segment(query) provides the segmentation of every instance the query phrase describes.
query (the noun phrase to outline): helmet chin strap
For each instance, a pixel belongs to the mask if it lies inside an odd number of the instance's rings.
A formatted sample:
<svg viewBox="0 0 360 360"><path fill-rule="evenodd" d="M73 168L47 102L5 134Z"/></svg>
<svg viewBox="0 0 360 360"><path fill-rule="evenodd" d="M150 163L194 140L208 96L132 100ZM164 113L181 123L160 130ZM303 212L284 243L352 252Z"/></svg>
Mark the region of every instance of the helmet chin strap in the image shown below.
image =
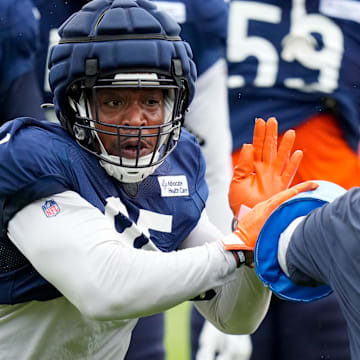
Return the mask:
<svg viewBox="0 0 360 360"><path fill-rule="evenodd" d="M138 165L145 167L135 168L136 160L117 156L109 154L106 149L96 131L94 129L93 133L99 144L102 159L99 160L100 164L110 176L123 183L135 183L140 182L153 173L162 163L147 166L150 162L153 156L153 153L148 154L138 158ZM174 92L171 88L164 97L164 124L168 123L172 120L174 108L175 96ZM79 101L78 110L81 116L86 116L86 106L88 106L88 114L91 114L88 102L87 103L82 95ZM159 144L153 159L153 162L157 162L160 156L160 150L168 138L168 135L161 136ZM95 124L91 121L91 126L95 128Z"/></svg>

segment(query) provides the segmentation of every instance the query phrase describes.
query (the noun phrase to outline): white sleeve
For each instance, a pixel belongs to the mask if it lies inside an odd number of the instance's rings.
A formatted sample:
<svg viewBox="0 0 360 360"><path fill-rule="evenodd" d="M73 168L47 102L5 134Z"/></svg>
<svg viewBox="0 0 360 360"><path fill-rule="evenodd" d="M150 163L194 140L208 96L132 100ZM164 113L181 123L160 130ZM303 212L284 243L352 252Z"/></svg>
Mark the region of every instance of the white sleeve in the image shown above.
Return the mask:
<svg viewBox="0 0 360 360"><path fill-rule="evenodd" d="M205 301L195 301L194 304L202 315L220 330L227 333L240 334L246 334L254 332L261 322L266 314L269 304L271 296L270 292L261 282L258 278L254 270L246 266L243 266L235 271L236 275L235 279L215 289L216 295L213 299ZM182 248L188 246L198 246L205 242L217 242L222 235L219 231L209 220L204 211L197 226L183 243Z"/></svg>
<svg viewBox="0 0 360 360"><path fill-rule="evenodd" d="M190 249L168 253L139 250L128 245L127 232L120 234L115 230L114 223L104 216L100 211L74 192L68 191L52 196L61 210L56 216L46 217L42 209L45 199L40 199L25 207L14 216L9 223L8 230L9 238L27 258L38 272L54 286L85 315L98 320L107 320L124 319L143 316L163 311L210 289L221 285L234 279L236 265L232 254L226 252L218 242Z"/></svg>
<svg viewBox="0 0 360 360"><path fill-rule="evenodd" d="M286 259L286 255L287 251L291 238L292 235L296 228L299 224L305 217L306 216L301 216L292 221L280 236L278 245L278 249L277 258L280 266L283 272L289 277L289 273L287 268Z"/></svg>

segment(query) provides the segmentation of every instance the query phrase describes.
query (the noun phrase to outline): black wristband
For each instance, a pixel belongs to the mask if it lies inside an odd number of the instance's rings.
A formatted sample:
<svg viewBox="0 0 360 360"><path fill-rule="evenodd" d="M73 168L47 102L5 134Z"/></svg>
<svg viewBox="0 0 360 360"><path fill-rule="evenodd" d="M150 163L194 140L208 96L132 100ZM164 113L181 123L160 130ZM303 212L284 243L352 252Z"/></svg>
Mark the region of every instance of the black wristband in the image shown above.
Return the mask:
<svg viewBox="0 0 360 360"><path fill-rule="evenodd" d="M238 268L245 263L246 263L246 258L244 252L241 250L233 250L231 251L236 261L236 267Z"/></svg>
<svg viewBox="0 0 360 360"><path fill-rule="evenodd" d="M239 268L240 266L244 264L249 267L252 268L254 268L254 254L252 251L248 250L233 250L231 251L236 261L237 266L235 267Z"/></svg>

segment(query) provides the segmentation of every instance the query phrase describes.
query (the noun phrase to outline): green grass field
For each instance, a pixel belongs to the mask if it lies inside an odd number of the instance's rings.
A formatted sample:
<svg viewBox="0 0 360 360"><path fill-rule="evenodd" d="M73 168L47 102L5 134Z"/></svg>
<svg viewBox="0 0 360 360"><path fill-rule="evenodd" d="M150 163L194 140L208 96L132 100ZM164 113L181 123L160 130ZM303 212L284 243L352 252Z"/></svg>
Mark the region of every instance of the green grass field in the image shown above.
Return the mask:
<svg viewBox="0 0 360 360"><path fill-rule="evenodd" d="M167 352L167 360L187 360L190 358L189 337L189 326L190 316L191 302L186 302L166 312L166 334L165 341Z"/></svg>

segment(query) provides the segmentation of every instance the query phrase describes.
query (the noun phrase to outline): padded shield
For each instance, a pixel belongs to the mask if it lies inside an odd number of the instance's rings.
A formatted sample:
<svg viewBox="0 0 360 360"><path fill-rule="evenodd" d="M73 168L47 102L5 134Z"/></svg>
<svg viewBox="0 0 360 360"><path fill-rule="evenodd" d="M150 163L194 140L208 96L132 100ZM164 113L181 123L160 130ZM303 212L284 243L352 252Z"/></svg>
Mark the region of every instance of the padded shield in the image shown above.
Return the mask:
<svg viewBox="0 0 360 360"><path fill-rule="evenodd" d="M332 291L328 285L323 285L316 287L309 287L296 285L293 281L284 274L277 260L278 244L281 233L287 228L290 223L298 217L305 216L313 210L327 203L331 202L336 198L342 195L346 190L340 186L330 182L324 181L315 181L320 186L314 191L300 193L284 203L273 212L265 224L258 238L255 249L255 263L256 271L261 281L273 291L278 296L282 299L299 302L310 302L328 296Z"/></svg>

